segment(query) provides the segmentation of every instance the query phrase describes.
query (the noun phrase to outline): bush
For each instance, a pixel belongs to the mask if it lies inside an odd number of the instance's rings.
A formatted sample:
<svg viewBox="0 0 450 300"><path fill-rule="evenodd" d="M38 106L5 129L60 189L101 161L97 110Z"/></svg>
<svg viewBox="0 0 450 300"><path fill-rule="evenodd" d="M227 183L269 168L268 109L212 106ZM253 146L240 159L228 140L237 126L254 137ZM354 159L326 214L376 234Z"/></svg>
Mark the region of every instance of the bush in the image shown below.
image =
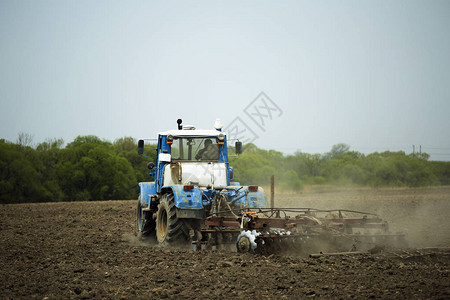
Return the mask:
<svg viewBox="0 0 450 300"><path fill-rule="evenodd" d="M281 189L283 190L287 190L298 191L303 189L303 184L302 182L299 178L296 172L292 170L287 170L281 177L278 184Z"/></svg>

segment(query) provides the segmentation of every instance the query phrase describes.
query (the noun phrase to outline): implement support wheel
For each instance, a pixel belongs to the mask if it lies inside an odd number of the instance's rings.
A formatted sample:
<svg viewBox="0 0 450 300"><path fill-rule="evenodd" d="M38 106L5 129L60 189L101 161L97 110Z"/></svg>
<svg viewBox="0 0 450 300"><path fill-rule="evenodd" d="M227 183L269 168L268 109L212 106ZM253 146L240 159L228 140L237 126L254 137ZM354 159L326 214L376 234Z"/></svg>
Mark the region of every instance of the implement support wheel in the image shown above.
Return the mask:
<svg viewBox="0 0 450 300"><path fill-rule="evenodd" d="M246 236L241 236L237 242L236 245L237 247L237 251L241 253L250 252L251 252L251 243L248 237Z"/></svg>

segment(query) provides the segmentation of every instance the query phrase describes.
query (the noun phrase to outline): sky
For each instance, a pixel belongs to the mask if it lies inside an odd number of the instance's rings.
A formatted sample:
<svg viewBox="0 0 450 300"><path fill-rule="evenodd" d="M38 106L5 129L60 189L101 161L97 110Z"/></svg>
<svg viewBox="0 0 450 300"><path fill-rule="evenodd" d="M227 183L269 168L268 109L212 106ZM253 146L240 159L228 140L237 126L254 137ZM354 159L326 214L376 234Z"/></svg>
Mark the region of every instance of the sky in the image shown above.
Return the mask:
<svg viewBox="0 0 450 300"><path fill-rule="evenodd" d="M177 118L197 128L212 129L216 118L220 118L225 130L241 140L254 142L258 147L277 150L289 155L298 151L309 153L326 153L334 144L347 143L353 150L368 154L377 151L404 151L411 154L414 148L430 154L432 160L450 161L450 1L151 1L18 1L0 0L0 138L15 142L20 133L31 134L35 145L49 138L62 138L67 144L80 135L93 135L111 141L121 137L155 138L159 132L177 128Z"/></svg>

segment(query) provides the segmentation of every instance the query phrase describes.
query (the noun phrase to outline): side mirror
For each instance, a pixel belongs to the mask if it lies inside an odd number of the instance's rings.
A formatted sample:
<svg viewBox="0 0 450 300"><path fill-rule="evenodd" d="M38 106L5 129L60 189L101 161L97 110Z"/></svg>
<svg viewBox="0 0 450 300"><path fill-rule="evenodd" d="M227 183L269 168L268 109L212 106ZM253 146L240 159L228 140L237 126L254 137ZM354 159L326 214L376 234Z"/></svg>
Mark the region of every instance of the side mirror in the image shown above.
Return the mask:
<svg viewBox="0 0 450 300"><path fill-rule="evenodd" d="M152 170L155 166L156 165L152 162L149 162L147 165L148 169Z"/></svg>
<svg viewBox="0 0 450 300"><path fill-rule="evenodd" d="M235 144L235 151L237 155L242 154L242 142L238 141Z"/></svg>
<svg viewBox="0 0 450 300"><path fill-rule="evenodd" d="M141 155L143 154L144 150L144 140L139 140L138 143L138 154Z"/></svg>

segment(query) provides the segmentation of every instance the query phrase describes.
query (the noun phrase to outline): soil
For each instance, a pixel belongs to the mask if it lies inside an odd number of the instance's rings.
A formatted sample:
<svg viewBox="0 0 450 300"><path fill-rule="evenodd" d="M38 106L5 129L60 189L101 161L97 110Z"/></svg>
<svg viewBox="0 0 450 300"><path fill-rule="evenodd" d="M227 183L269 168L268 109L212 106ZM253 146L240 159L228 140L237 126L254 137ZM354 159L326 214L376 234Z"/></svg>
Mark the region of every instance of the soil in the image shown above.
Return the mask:
<svg viewBox="0 0 450 300"><path fill-rule="evenodd" d="M450 218L450 187L429 189L390 189L330 190L276 195L276 206L355 209L378 213L390 223L391 229L406 232L410 248L384 251L373 254L360 254L311 258L292 255L268 255L241 254L224 250L204 250L195 252L190 249L172 248L138 242L134 234L134 226L136 200L5 205L0 206L0 295L1 299L122 298L183 298L311 298L353 298L450 299Z"/></svg>

